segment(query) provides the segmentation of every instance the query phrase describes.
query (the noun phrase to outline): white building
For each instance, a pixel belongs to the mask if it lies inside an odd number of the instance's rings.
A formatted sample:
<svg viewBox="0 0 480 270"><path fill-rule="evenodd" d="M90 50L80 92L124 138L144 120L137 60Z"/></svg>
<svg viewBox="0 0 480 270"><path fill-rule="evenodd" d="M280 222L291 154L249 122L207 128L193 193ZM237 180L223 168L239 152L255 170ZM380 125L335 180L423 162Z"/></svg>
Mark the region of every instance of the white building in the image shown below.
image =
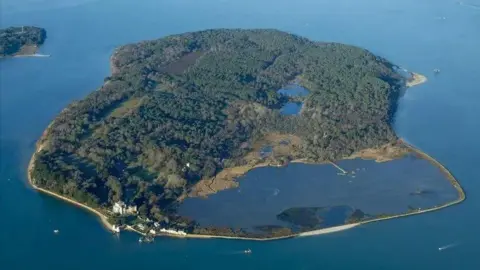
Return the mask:
<svg viewBox="0 0 480 270"><path fill-rule="evenodd" d="M112 209L114 213L116 213L122 215L126 213L126 206L124 202L120 201L116 202L113 206L113 209Z"/></svg>
<svg viewBox="0 0 480 270"><path fill-rule="evenodd" d="M137 212L137 208L135 205L126 207L128 206L123 202L121 201L117 201L113 206L113 210L112 208L113 213L116 213L122 215L129 213L127 214L134 214Z"/></svg>
<svg viewBox="0 0 480 270"><path fill-rule="evenodd" d="M137 206L135 205L131 206L128 206L126 210L127 213L131 213L132 214L137 213Z"/></svg>

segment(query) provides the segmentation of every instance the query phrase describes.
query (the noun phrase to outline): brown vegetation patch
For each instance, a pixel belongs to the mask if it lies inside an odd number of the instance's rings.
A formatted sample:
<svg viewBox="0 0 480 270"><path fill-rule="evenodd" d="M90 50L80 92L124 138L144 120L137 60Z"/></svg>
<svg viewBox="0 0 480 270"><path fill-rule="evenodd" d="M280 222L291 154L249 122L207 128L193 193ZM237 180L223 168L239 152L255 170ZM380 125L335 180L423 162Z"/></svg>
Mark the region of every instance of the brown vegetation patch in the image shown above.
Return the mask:
<svg viewBox="0 0 480 270"><path fill-rule="evenodd" d="M126 115L128 113L132 111L138 107L141 103L142 99L140 98L132 98L122 103L110 113L109 117L122 117Z"/></svg>
<svg viewBox="0 0 480 270"><path fill-rule="evenodd" d="M119 67L118 66L118 60L116 58L116 53L112 54L112 55L110 59L110 70L112 75L114 75L120 71Z"/></svg>
<svg viewBox="0 0 480 270"><path fill-rule="evenodd" d="M201 57L204 53L205 52L199 51L194 51L196 52L189 53L183 56L178 60L165 66L162 70L163 71L171 74L178 75L182 74L185 70L191 66L196 63L197 59Z"/></svg>
<svg viewBox="0 0 480 270"><path fill-rule="evenodd" d="M392 143L386 144L377 148L373 148L365 149L355 153L345 159L353 159L357 158L373 160L377 162L386 162L391 161L395 159L398 159L410 153L411 153L411 149L403 144L404 143L398 142L400 143Z"/></svg>
<svg viewBox="0 0 480 270"><path fill-rule="evenodd" d="M20 48L20 50L14 55L33 55L37 53L38 47L35 45L25 45Z"/></svg>
<svg viewBox="0 0 480 270"><path fill-rule="evenodd" d="M215 176L209 179L203 179L193 186L189 195L191 197L204 197L226 189L238 187L238 182L234 180L243 175L253 168L268 166L281 166L286 164L295 157L297 150L301 143L301 139L297 136L288 134L281 134L274 133L266 135L252 145L252 150L242 159L246 165L227 168L221 171ZM261 149L266 146L272 146L272 151L270 156L263 158L260 153Z"/></svg>

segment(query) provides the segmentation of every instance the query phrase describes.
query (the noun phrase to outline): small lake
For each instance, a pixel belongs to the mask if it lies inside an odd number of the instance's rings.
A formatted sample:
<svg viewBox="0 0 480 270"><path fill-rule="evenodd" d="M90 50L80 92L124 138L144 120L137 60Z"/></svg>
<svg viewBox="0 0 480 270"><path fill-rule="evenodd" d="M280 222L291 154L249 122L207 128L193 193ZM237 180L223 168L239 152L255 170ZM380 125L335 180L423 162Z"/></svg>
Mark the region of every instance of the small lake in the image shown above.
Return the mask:
<svg viewBox="0 0 480 270"><path fill-rule="evenodd" d="M298 84L290 84L278 90L277 93L285 95L291 97L295 96L300 97L304 97L308 95L310 91Z"/></svg>
<svg viewBox="0 0 480 270"><path fill-rule="evenodd" d="M298 84L290 84L278 90L277 93L290 97L303 97L307 96L310 92L305 88ZM298 115L300 112L303 106L303 102L298 102L290 101L292 102L288 102L281 108L280 113L283 115Z"/></svg>
<svg viewBox="0 0 480 270"><path fill-rule="evenodd" d="M251 229L260 226L289 226L286 222L279 220L276 216L290 208L313 208L317 215L322 216L324 227L343 224L346 216L358 209L368 215L391 214L406 213L409 209L430 208L456 199L458 195L454 188L439 169L426 160L410 155L401 159L383 163L360 159L339 161L338 165L349 173L342 176L340 171L330 164L311 164L293 163L283 167L268 167L256 168L238 179L240 184L238 188L221 191L207 198L187 198L179 209L179 214L194 219L202 226L215 226Z"/></svg>
<svg viewBox="0 0 480 270"><path fill-rule="evenodd" d="M298 115L300 112L303 106L303 103L299 102L288 102L281 108L280 113L283 115Z"/></svg>

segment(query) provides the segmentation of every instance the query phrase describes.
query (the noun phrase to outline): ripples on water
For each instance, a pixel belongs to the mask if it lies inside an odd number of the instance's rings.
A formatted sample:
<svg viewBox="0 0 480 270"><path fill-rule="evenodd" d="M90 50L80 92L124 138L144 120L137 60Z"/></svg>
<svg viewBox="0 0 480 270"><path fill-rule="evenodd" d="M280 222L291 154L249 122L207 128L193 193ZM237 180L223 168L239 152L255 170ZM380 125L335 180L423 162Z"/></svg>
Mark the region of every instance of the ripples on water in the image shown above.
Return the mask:
<svg viewBox="0 0 480 270"><path fill-rule="evenodd" d="M473 270L480 269L478 254L480 219L478 212L480 186L478 164L480 129L478 122L480 93L478 89L480 34L480 18L478 10L458 5L452 0L406 0L402 1L312 0L229 0L148 0L54 1L1 0L0 16L2 26L32 24L47 27L49 38L42 49L53 56L48 59L11 59L0 63L0 139L5 147L1 147L0 204L2 219L0 226L0 269L76 270L91 269L152 269L166 267L181 269L198 269L206 266L210 269L266 269L432 269L441 270L458 269ZM438 212L365 226L341 233L326 236L267 243L258 243L231 241L162 239L151 245L139 245L137 235L122 233L119 240L105 231L94 217L76 208L30 190L25 183L25 169L33 149L31 142L36 140L51 120L72 100L81 98L98 87L109 72L108 61L110 53L119 45L176 33L217 27L276 28L319 40L347 43L364 47L407 69L429 75L429 82L408 93L415 102L401 101L395 123L396 130L400 135L438 159L448 167L466 189L468 197L464 203ZM252 248L252 256L222 256L222 251L237 251ZM438 247L461 240L463 244L439 254ZM431 77L433 68L442 68L442 74L435 78ZM281 191L270 200L280 199L287 190L277 187ZM61 235L52 235L53 228L61 228ZM272 185L265 195L272 195L276 186ZM447 20L435 20L444 16Z"/></svg>

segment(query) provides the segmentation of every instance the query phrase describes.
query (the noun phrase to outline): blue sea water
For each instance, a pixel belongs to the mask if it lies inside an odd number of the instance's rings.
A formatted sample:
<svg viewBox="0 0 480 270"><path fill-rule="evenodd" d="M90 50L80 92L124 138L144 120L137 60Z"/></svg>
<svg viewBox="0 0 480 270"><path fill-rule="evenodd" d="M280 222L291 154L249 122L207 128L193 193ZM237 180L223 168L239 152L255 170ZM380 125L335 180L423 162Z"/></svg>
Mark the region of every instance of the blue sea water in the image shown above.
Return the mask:
<svg viewBox="0 0 480 270"><path fill-rule="evenodd" d="M53 56L49 58L4 59L0 64L0 269L36 269L40 270L81 269L253 269L480 269L480 214L480 174L478 167L480 148L480 91L477 80L480 73L480 11L468 5L459 5L453 0L372 0L368 1L346 0L145 0L141 1L121 0L1 0L0 26L36 24L48 29L48 39L42 51ZM105 231L95 217L84 211L31 190L26 183L26 168L36 141L50 121L69 103L98 88L109 73L108 59L115 47L127 43L156 38L169 34L219 27L276 28L319 40L347 43L364 47L407 69L428 75L430 82L409 90L400 103L395 125L398 134L442 162L453 172L467 192L467 200L462 204L433 213L371 224L342 232L314 237L274 242L247 242L241 241L157 239L153 245L139 245L136 234L122 233L118 239ZM452 243L458 244L440 252L438 248ZM250 256L240 252L247 248L254 250ZM443 71L437 76L432 75L434 67ZM465 2L479 5L479 0L469 0ZM51 232L55 229L61 230L57 236Z"/></svg>

